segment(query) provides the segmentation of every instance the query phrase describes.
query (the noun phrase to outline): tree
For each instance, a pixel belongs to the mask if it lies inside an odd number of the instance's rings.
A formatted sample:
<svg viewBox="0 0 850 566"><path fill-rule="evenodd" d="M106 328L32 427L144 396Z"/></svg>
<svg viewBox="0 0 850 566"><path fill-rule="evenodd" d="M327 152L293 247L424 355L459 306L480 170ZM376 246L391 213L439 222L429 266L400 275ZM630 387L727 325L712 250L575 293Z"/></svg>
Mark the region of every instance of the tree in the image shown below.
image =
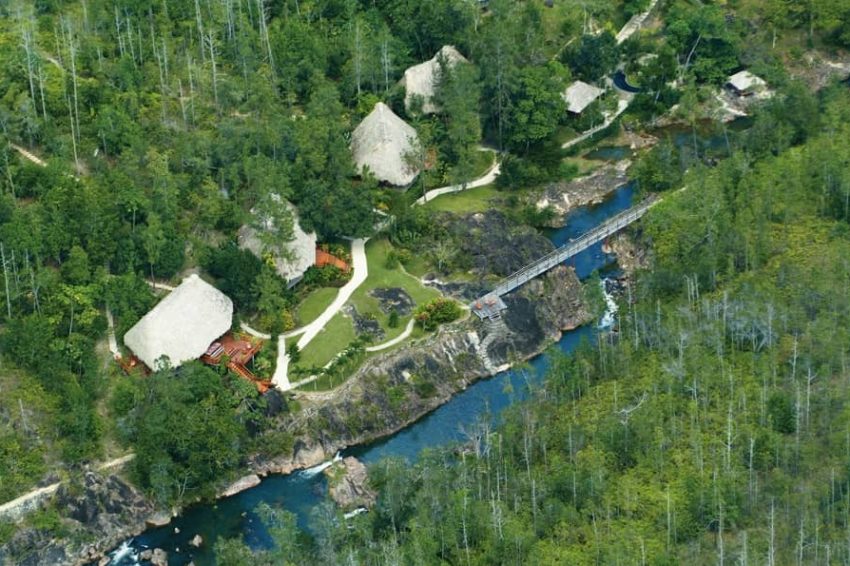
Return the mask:
<svg viewBox="0 0 850 566"><path fill-rule="evenodd" d="M219 289L234 300L235 304L240 308L250 311L255 309L258 301L256 282L263 269L263 262L249 251L240 248L233 242L229 242L217 248L211 249L204 260L204 266L217 280Z"/></svg>
<svg viewBox="0 0 850 566"><path fill-rule="evenodd" d="M161 504L175 503L194 493L209 493L211 483L236 466L241 460L247 432L236 417L236 400L225 384L224 378L210 368L198 362L190 362L175 370L171 369L155 373L148 378L137 382L138 391L130 411L125 417L130 420L127 439L132 443L138 459L134 462L134 473L141 485L152 492Z"/></svg>
<svg viewBox="0 0 850 566"><path fill-rule="evenodd" d="M576 77L584 81L595 82L612 72L619 60L619 51L616 39L609 31L604 31L599 35L583 35L574 47L565 52L563 59L570 67Z"/></svg>
<svg viewBox="0 0 850 566"><path fill-rule="evenodd" d="M455 183L469 180L475 172L470 169L476 161L474 157L481 135L480 115L479 111L480 89L477 69L469 64L459 63L451 66L445 59L440 59L435 84L435 103L440 109L440 116L444 126L445 140L442 146L446 162L452 165L452 179Z"/></svg>
<svg viewBox="0 0 850 566"><path fill-rule="evenodd" d="M550 62L545 66L524 68L518 71L515 79L509 87L510 91L509 105L506 114L505 128L506 138L510 146L527 153L531 147L542 142L554 132L566 109L562 94L565 87L566 72L561 65L555 62Z"/></svg>
<svg viewBox="0 0 850 566"><path fill-rule="evenodd" d="M62 265L62 272L63 278L72 284L77 285L85 284L89 281L91 274L88 258L88 255L82 247L77 245L71 248L68 257Z"/></svg>

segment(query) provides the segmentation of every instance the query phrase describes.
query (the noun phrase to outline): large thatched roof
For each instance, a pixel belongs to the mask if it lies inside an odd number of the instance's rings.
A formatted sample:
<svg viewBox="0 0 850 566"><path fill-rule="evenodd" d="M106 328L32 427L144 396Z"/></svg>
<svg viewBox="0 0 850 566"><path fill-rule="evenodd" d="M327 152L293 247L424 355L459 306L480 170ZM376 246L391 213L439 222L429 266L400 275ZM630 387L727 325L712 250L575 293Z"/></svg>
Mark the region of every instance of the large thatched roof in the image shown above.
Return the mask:
<svg viewBox="0 0 850 566"><path fill-rule="evenodd" d="M204 354L211 343L229 330L232 324L233 306L231 299L194 274L187 278L125 334L124 343L133 353L151 369L158 370L158 362L163 356L167 357L172 367L176 367L187 361L198 359Z"/></svg>
<svg viewBox="0 0 850 566"><path fill-rule="evenodd" d="M603 89L597 87L581 81L575 81L566 89L562 96L566 103L568 111L572 113L579 114L604 93Z"/></svg>
<svg viewBox="0 0 850 566"><path fill-rule="evenodd" d="M423 100L422 113L427 114L436 113L438 109L433 102L435 87L435 76L439 68L439 58L443 57L450 67L460 62L468 62L453 46L448 45L442 47L438 53L431 59L406 69L402 81L405 87L405 108L410 111L414 95L421 96Z"/></svg>
<svg viewBox="0 0 850 566"><path fill-rule="evenodd" d="M292 213L294 219L293 234L293 239L285 244L289 257L283 257L277 253L274 257L276 272L291 285L297 283L308 268L315 264L317 238L315 233L306 233L299 224L296 210L291 203L286 202L287 209ZM262 257L265 249L254 226L246 225L241 227L238 233L238 243L241 248L249 250L258 257ZM269 230L273 229L273 219L263 219L260 224ZM274 197L281 198L276 195L271 195Z"/></svg>
<svg viewBox="0 0 850 566"><path fill-rule="evenodd" d="M352 135L351 146L354 160L359 171L368 167L378 180L397 186L405 186L411 183L418 173L405 162L405 155L413 151L413 143L419 141L416 131L383 103L379 102L372 111L355 129Z"/></svg>

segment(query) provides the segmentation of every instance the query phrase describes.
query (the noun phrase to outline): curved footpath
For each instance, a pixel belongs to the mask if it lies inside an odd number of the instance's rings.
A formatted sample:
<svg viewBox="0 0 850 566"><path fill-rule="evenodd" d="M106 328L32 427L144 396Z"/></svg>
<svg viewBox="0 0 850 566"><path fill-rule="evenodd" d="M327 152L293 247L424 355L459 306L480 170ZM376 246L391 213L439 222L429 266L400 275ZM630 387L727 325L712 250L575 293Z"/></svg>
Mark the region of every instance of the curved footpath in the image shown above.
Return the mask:
<svg viewBox="0 0 850 566"><path fill-rule="evenodd" d="M631 96L627 95L618 100L618 105L617 109L613 114L609 114L602 123L586 131L579 136L562 144L562 149L567 149L576 145L586 140L601 131L609 127L628 107L631 100Z"/></svg>
<svg viewBox="0 0 850 566"><path fill-rule="evenodd" d="M411 319L406 326L403 332L396 337L381 344L364 348L368 352L378 352L392 347L407 339L412 334L415 324L415 318L411 318Z"/></svg>
<svg viewBox="0 0 850 566"><path fill-rule="evenodd" d="M426 192L423 196L414 201L413 205L422 205L442 195L460 192L466 190L475 188L493 183L500 172L500 160L496 155L494 162L485 174L480 178L464 183L437 188ZM487 151L496 152L489 148L480 147L478 151Z"/></svg>

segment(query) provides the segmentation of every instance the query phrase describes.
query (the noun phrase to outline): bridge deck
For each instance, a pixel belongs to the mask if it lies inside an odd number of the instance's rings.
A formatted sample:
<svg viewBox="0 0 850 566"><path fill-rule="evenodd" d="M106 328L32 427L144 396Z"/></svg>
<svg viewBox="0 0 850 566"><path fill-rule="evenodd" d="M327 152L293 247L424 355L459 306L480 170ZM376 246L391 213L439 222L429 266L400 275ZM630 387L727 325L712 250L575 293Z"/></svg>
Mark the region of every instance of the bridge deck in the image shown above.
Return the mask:
<svg viewBox="0 0 850 566"><path fill-rule="evenodd" d="M488 304L487 299L494 296L501 297L532 279L560 264L639 219L653 206L658 202L658 198L649 198L643 202L615 216L576 239L554 250L502 280L491 292L475 301L470 306L473 312L481 318L493 318L492 308L477 308L481 304Z"/></svg>

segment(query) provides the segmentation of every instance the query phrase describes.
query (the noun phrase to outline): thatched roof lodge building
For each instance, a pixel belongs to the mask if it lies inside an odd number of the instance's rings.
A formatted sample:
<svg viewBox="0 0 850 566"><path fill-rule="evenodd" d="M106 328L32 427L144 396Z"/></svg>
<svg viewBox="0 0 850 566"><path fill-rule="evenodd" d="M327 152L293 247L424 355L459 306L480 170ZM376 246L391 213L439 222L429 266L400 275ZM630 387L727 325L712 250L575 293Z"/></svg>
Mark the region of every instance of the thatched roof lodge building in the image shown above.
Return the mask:
<svg viewBox="0 0 850 566"><path fill-rule="evenodd" d="M761 78L747 70L743 70L730 76L727 80L727 85L739 96L750 96L758 93L766 89L767 83Z"/></svg>
<svg viewBox="0 0 850 566"><path fill-rule="evenodd" d="M603 94L604 90L600 88L579 80L577 80L570 85L561 96L567 104L567 109L570 113L579 114Z"/></svg>
<svg viewBox="0 0 850 566"><path fill-rule="evenodd" d="M418 143L418 136L416 130L395 114L386 104L378 102L373 110L355 129L352 134L351 148L356 166L360 174L367 167L379 181L401 187L409 185L416 177L419 171L409 165L404 157L414 150L414 144Z"/></svg>
<svg viewBox="0 0 850 566"><path fill-rule="evenodd" d="M153 370L161 369L161 359L166 358L172 367L177 367L188 361L201 358L209 348L210 344L230 330L232 324L233 304L230 298L195 274L187 278L131 328L124 336L124 343L138 359Z"/></svg>
<svg viewBox="0 0 850 566"><path fill-rule="evenodd" d="M415 96L422 97L423 103L421 110L423 114L431 114L439 111L433 100L435 92L435 78L439 68L439 61L441 56L450 67L462 62L468 62L466 58L456 50L454 46L447 45L442 47L438 53L431 59L422 63L413 66L405 70L402 82L405 88L405 108L409 114Z"/></svg>
<svg viewBox="0 0 850 566"><path fill-rule="evenodd" d="M317 238L315 232L307 233L302 229L298 220L297 212L291 203L286 201L285 205L292 215L294 220L293 231L293 239L285 244L289 257L284 257L280 254L273 254L275 268L278 274L292 287L300 281L308 268L315 264ZM261 259L265 251L256 227L249 225L245 225L240 228L237 235L239 246L251 252ZM259 224L260 229L272 230L274 228L272 218L261 218ZM277 195L272 195L276 200L281 198Z"/></svg>

